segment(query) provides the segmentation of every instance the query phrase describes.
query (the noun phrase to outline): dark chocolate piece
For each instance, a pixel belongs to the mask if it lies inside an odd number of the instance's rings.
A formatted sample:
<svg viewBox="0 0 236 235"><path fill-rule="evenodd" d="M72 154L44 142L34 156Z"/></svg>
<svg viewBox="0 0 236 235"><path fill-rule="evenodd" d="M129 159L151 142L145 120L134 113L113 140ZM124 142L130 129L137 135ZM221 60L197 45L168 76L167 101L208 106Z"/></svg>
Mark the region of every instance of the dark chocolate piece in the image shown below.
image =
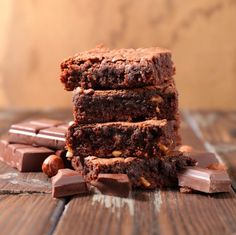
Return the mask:
<svg viewBox="0 0 236 235"><path fill-rule="evenodd" d="M83 177L77 172L73 170L69 169L60 169L57 174L53 177L52 178L52 196L56 198L68 196L70 196L83 193L87 193L88 191L86 183Z"/></svg>
<svg viewBox="0 0 236 235"><path fill-rule="evenodd" d="M191 166L195 164L195 161L189 158L184 156L181 152L172 152L167 156L162 159L155 157L146 159L142 158L133 157L123 158L118 157L116 158L107 158L87 157L81 162L79 157L74 156L72 159L72 165L75 170L83 174L88 182L96 180L99 174L127 174L133 188L139 188L148 189L159 188L169 186L177 186L177 172L187 166Z"/></svg>
<svg viewBox="0 0 236 235"><path fill-rule="evenodd" d="M53 127L40 130L38 134L36 135L34 139L34 143L39 146L44 146L49 147L55 149L64 149L65 147L65 142L66 130L63 125L62 127L58 126L56 126L58 127Z"/></svg>
<svg viewBox="0 0 236 235"><path fill-rule="evenodd" d="M215 163L219 163L219 162L215 154L210 152L190 152L192 153L188 153L188 156L193 159L197 161L197 166L199 167L206 168L211 165Z"/></svg>
<svg viewBox="0 0 236 235"><path fill-rule="evenodd" d="M114 196L124 197L128 197L131 189L131 184L127 175L125 174L99 174L96 181L92 181L91 184L92 185L94 186L103 194Z"/></svg>
<svg viewBox="0 0 236 235"><path fill-rule="evenodd" d="M16 143L32 145L39 146L49 147L55 149L64 149L65 147L65 136L67 128L66 124L61 125L62 122L57 120L45 119L41 119L37 120L33 120L26 122L15 124L12 125L8 133L10 143ZM59 125L60 126L55 126L55 125Z"/></svg>
<svg viewBox="0 0 236 235"><path fill-rule="evenodd" d="M178 120L178 100L176 88L173 83L171 84L167 84L163 87L155 86L125 90L110 90L89 92L89 90L76 89L73 96L74 110L74 117L76 122L81 124L110 122L121 121L142 121L150 119L157 119Z"/></svg>
<svg viewBox="0 0 236 235"><path fill-rule="evenodd" d="M79 125L75 123L69 127L67 135L67 146L70 151L72 150L73 154L83 157L90 156L94 156L107 158L110 157L156 157L164 155L170 150L174 149L179 139L177 131L175 128L176 121L156 120L150 120L146 121L133 123L129 122L100 123L96 124Z"/></svg>
<svg viewBox="0 0 236 235"><path fill-rule="evenodd" d="M13 143L30 144L30 145L34 143L34 139L39 130L44 127L37 125L29 123L24 122L24 123L13 124L10 128L8 134L9 141Z"/></svg>
<svg viewBox="0 0 236 235"><path fill-rule="evenodd" d="M54 151L44 147L35 147L27 145L19 144L10 144L6 141L2 140L4 141L0 141L0 160L1 160L12 167L17 168L19 171L24 172L40 172L41 170L42 164L43 162L49 155L54 154Z"/></svg>
<svg viewBox="0 0 236 235"><path fill-rule="evenodd" d="M92 50L79 53L74 56L67 59L61 63L61 81L64 85L66 90L70 91L75 89L76 87L91 88L100 90L109 89L123 89L141 87L149 85L155 85L164 83L167 80L172 80L172 77L175 73L175 68L173 67L173 63L171 59L171 53L169 50L158 48L121 49L111 50L102 47L98 47Z"/></svg>
<svg viewBox="0 0 236 235"><path fill-rule="evenodd" d="M187 187L192 189L195 190L207 193L229 192L231 188L231 181L226 171L218 170L212 170L204 168L196 167L188 167L188 168L179 173L178 172L178 176L179 186L183 187Z"/></svg>

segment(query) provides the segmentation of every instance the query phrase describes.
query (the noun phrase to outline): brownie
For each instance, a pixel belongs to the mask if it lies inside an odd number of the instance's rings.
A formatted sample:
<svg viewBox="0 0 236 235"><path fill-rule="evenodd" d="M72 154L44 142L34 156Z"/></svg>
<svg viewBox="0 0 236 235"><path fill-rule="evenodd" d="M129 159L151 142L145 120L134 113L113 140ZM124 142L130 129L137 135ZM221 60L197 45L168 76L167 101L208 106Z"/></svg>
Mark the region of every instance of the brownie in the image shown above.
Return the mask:
<svg viewBox="0 0 236 235"><path fill-rule="evenodd" d="M160 158L149 158L147 159L131 157L125 158L118 157L116 158L99 158L92 156L87 157L83 159L83 165L77 155L72 158L72 165L74 169L83 174L88 182L92 181L97 179L98 175L102 173L127 174L131 182L133 188L138 188L149 189L165 187L170 186L177 186L177 172L181 170L187 166L191 166L195 165L195 161L190 158L182 155L183 153L176 151L169 153L168 157Z"/></svg>
<svg viewBox="0 0 236 235"><path fill-rule="evenodd" d="M149 120L141 122L115 122L79 125L76 123L72 124L68 129L66 141L67 149L75 155L78 155L82 157L91 156L103 157L107 158L112 157L146 157L161 156L170 150L174 149L179 141L178 131L175 129L176 121L169 121L165 120Z"/></svg>
<svg viewBox="0 0 236 235"><path fill-rule="evenodd" d="M176 89L173 83L170 83L163 86L151 86L143 88L138 88L126 90L93 90L91 89L85 90L78 88L74 91L73 101L74 105L74 118L76 122L81 124L110 122L121 121L142 121L150 119L157 119L178 120L178 97Z"/></svg>
<svg viewBox="0 0 236 235"><path fill-rule="evenodd" d="M61 73L60 80L64 85L66 90L70 91L78 87L98 89L104 90L105 89L123 89L141 87L149 85L155 85L164 83L167 80L172 80L172 76L176 73L171 58L171 52L168 50L156 47L150 48L128 49L120 49L112 50L102 47L98 47L92 50L78 53L76 55L65 60L61 64Z"/></svg>

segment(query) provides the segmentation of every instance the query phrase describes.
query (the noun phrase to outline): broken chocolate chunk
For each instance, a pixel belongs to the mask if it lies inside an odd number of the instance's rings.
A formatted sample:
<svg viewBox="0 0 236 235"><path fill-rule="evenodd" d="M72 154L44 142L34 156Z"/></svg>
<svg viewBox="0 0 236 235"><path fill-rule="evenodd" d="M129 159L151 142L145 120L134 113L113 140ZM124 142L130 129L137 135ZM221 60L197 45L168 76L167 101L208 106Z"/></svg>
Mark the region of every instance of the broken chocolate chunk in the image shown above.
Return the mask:
<svg viewBox="0 0 236 235"><path fill-rule="evenodd" d="M102 194L107 194L107 195L123 197L128 197L131 189L131 184L127 175L125 174L99 174L96 181L92 181L91 184L92 185L96 187Z"/></svg>
<svg viewBox="0 0 236 235"><path fill-rule="evenodd" d="M178 174L178 176L179 186L183 187L187 187L192 189L195 190L207 193L229 192L231 188L231 181L226 171L218 170L213 170L204 168L196 167L187 167L187 168Z"/></svg>
<svg viewBox="0 0 236 235"><path fill-rule="evenodd" d="M60 169L57 174L53 177L52 178L52 196L56 198L74 195L78 194L87 193L88 191L86 183L82 175L75 171L70 169Z"/></svg>
<svg viewBox="0 0 236 235"><path fill-rule="evenodd" d="M0 143L0 160L4 162L10 166L17 169L22 172L37 172L41 171L42 164L45 159L50 155L54 153L52 150L44 147L34 147L29 145L19 144L10 144L5 140L1 140Z"/></svg>

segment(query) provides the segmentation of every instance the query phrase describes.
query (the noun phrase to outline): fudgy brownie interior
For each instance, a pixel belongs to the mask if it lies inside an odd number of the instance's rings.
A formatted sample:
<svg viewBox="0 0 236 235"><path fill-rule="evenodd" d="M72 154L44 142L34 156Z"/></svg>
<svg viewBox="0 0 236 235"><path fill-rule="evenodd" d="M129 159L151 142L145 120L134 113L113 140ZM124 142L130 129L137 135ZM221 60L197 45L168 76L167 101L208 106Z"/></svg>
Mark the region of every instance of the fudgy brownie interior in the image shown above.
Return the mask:
<svg viewBox="0 0 236 235"><path fill-rule="evenodd" d="M146 121L133 123L134 122L117 122L103 123L80 125L75 123L69 127L66 141L68 149L73 152L74 155L79 155L84 157L88 156L107 157L153 157L160 156L171 150L173 150L179 140L178 132L175 127L176 123L175 121L159 120L150 120Z"/></svg>
<svg viewBox="0 0 236 235"><path fill-rule="evenodd" d="M74 118L76 122L81 124L92 123L101 123L106 122L125 121L134 122L147 120L150 119L157 119L178 120L178 97L176 89L172 82L163 86L155 86L125 90L90 90L92 89L85 90L77 88L74 92L73 98L74 108Z"/></svg>

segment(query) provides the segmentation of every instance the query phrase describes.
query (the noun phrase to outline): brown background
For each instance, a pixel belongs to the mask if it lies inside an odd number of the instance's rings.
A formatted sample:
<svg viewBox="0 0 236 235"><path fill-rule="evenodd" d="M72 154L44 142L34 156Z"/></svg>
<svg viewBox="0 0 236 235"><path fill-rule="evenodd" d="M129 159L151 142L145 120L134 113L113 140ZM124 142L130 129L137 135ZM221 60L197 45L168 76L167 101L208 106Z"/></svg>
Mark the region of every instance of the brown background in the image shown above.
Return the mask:
<svg viewBox="0 0 236 235"><path fill-rule="evenodd" d="M176 81L180 94L181 107L194 109L198 108L207 109L211 108L226 109L236 109L236 0L200 0L196 1L192 0L118 0L52 0L48 1L38 0L0 0L0 107L27 108L35 109L39 108L66 107L71 106L71 94L64 91L62 86L58 80L59 72L59 63L63 58L73 54L80 50L89 49L99 43L103 43L111 47L145 47L158 45L172 50L177 69Z"/></svg>

